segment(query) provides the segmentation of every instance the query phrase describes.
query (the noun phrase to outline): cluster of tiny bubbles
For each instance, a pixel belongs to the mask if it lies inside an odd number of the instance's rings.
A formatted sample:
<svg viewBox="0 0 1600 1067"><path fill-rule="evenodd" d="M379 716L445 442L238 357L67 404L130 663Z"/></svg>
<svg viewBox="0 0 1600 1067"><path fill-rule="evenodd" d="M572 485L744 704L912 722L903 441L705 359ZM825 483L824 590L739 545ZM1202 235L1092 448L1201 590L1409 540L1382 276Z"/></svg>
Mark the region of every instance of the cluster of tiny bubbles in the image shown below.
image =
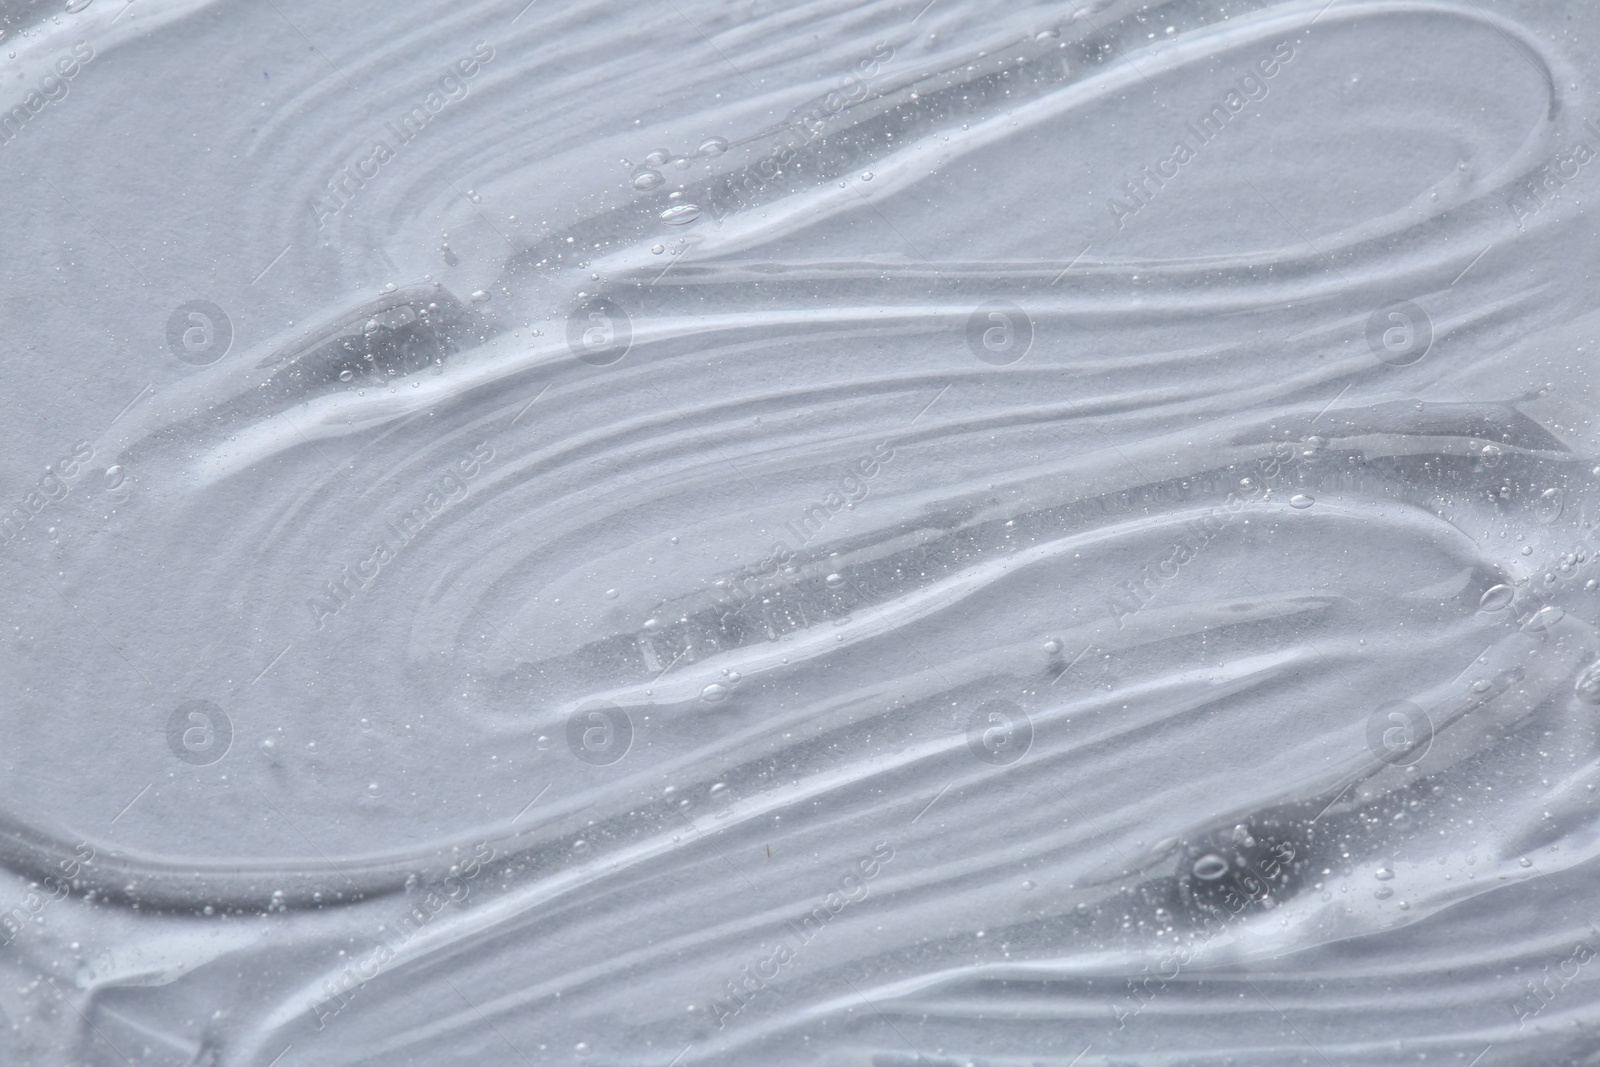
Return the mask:
<svg viewBox="0 0 1600 1067"><path fill-rule="evenodd" d="M1270 910L1280 901L1282 892L1294 889L1307 843L1291 824L1241 823L1229 829L1219 829L1203 836L1184 851L1178 870L1180 894L1188 906L1204 913L1248 907L1253 910Z"/></svg>
<svg viewBox="0 0 1600 1067"><path fill-rule="evenodd" d="M657 169L670 164L680 170L689 168L693 158L713 159L725 153L729 146L725 139L718 137L710 137L703 142L693 156L674 156L666 149L656 149L646 155L644 165L635 170L632 177L632 184L635 189L649 191L660 187L666 182L665 176ZM624 159L624 165L629 165Z"/></svg>

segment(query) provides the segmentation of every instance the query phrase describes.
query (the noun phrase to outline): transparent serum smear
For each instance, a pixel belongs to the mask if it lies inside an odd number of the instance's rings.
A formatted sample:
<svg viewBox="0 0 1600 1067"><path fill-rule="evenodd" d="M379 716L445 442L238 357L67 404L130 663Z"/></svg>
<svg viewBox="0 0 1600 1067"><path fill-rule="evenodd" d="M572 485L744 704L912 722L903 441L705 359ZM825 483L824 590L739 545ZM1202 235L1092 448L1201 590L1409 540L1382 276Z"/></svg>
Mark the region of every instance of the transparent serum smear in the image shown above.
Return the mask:
<svg viewBox="0 0 1600 1067"><path fill-rule="evenodd" d="M1256 461L1206 471L1199 449L1189 460L1196 470L1164 482L1135 486L1102 497L1074 498L1053 479L1037 478L1024 492L982 495L888 530L800 549L715 576L707 588L648 608L639 628L521 668L512 684L550 707L556 723L583 699L604 699L625 705L692 699L730 672L749 678L850 642L871 638L957 605L996 581L1090 548L1149 537L1223 511L1225 494L1269 500ZM1487 483L1475 493L1466 484L1485 475L1478 451L1518 448L1533 459L1525 474L1535 486L1561 467L1559 444L1541 434L1529 434L1518 415L1495 427L1483 406L1451 405L1422 428L1429 447L1449 447L1425 460L1341 451L1344 440L1360 440L1374 451L1408 444L1391 430L1396 414L1380 409L1323 413L1316 462L1303 461L1270 501L1299 511L1322 499L1321 515L1344 512L1378 475L1386 493L1441 512L1440 489L1451 492L1450 523L1490 526L1492 512L1477 513L1475 497L1494 488ZM1302 446L1262 440L1253 445L1217 442L1215 453L1293 454ZM1058 639L1052 657L1058 670L1076 649ZM594 682L632 678L632 686L595 691ZM1488 446L1472 433L1498 430ZM1022 494L1027 511L1003 501ZM1434 485L1407 485L1419 473ZM563 694L568 686L579 687L582 699ZM1479 579L1480 593L1500 583ZM1472 543L1461 537L1457 552Z"/></svg>
<svg viewBox="0 0 1600 1067"><path fill-rule="evenodd" d="M1263 478L1259 462L1196 471L1190 478L1122 490L1110 499L1077 500L1054 507L1020 511L980 500L928 521L919 529L887 532L861 544L830 544L763 591L759 623L718 607L710 592L680 604L659 604L650 617L671 620L574 653L574 665L543 664L529 674L542 679L616 679L632 672L647 686L653 656L682 659L686 689L673 677L660 696L696 704L705 699L696 668L759 682L764 670L798 671L860 637L838 621L887 617L902 627L960 601L1000 574L985 575L985 561L1006 561L1006 570L1022 570L1074 546L1125 537L1197 512L1189 497L1214 502L1222 488ZM1324 416L1326 437L1287 450L1314 453L1294 468L1294 483L1271 490L1251 507L1284 507L1283 495L1316 497L1320 514L1337 511L1342 496L1410 499L1413 506L1449 512L1456 526L1481 535L1503 521L1500 484L1536 487L1561 482L1569 499L1586 498L1590 491L1560 477L1559 446L1509 409L1495 422L1495 409L1460 405L1418 421L1430 446L1449 445L1421 461L1406 455L1407 438L1395 433L1399 412L1338 409ZM263 865L256 873L229 864L208 875L204 865L150 863L106 850L82 871L76 887L110 903L139 903L145 908L258 905L264 895L279 906L300 907L399 889L420 855L380 864L345 861L338 871L295 871ZM1481 673L1489 688L1476 698L1418 695L1444 737L1452 738L1493 699L1504 698L1513 680L1527 690L1532 682L1488 663L1507 654L1486 652ZM715 777L739 783L741 794L760 797L778 766L803 767L806 746L792 747L785 760L740 764L734 747ZM1204 837L1182 856L1174 889L1190 915L1215 909L1209 885L1196 892L1194 871L1219 849ZM1527 581L1512 574L1522 556L1498 565L1474 559L1476 575L1463 583L1457 598L1472 606L1494 602L1493 591ZM1574 673L1573 654L1593 650L1575 616L1542 629L1564 635L1559 654L1536 649L1537 667L1559 679ZM833 748L858 749L846 724L831 738L813 722L817 788L838 789L861 782L830 767ZM1140 622L1166 637L1179 628L1203 631L1226 627L1225 617L1196 607L1154 611ZM13 826L11 860L25 869L47 868L55 850L36 833ZM958 678L1010 673L1026 678L1031 668L1018 657L977 657L972 668L946 667ZM1266 839L1293 848L1300 873L1315 842L1292 837L1295 818L1267 814L1266 823L1292 827ZM1035 680L1057 676L1065 666L1065 645L1059 640L1047 658L1028 648ZM815 628L827 639L812 646L792 641L781 668L764 649ZM1388 443L1403 459L1344 451L1346 439ZM932 740L932 748L907 751L908 762L963 747L962 740ZM1246 455L1275 454L1266 440L1222 446ZM1515 506L1548 516L1549 489ZM1266 613L1243 604L1217 607L1247 622ZM941 679L924 681L929 701L949 693ZM642 811L618 809L619 824L636 826ZM944 590L926 585L928 574L951 574ZM1344 817L1335 809L1322 833L1335 835ZM500 847L532 850L536 843L512 838ZM1532 696L1540 700L1553 684L1541 676ZM1223 856L1235 871L1248 868L1233 854ZM1154 639L1136 626L1128 642ZM1360 780L1356 793L1372 793L1371 779ZM639 715L660 701L631 705ZM1277 883L1280 891L1302 884L1297 880ZM560 718L533 728L556 728ZM1274 612L1300 610L1282 603Z"/></svg>
<svg viewBox="0 0 1600 1067"><path fill-rule="evenodd" d="M209 478L224 477L276 451L400 419L514 374L557 373L570 362L565 325L600 305L638 316L648 295L659 292L693 314L675 314L669 305L630 325L635 350L737 331L858 326L868 313L875 324L914 323L957 313L937 296L936 281L968 296L1055 297L1059 267L1022 263L947 271L902 270L898 278L856 262L750 263L727 258L815 228L828 217L872 212L850 185L865 169L873 172L875 196L913 189L930 166L957 163L963 154L1001 150L1032 127L1102 100L1158 71L1182 72L1219 51L1237 53L1302 27L1303 17L1267 6L1223 20L1198 5L1168 5L1163 24L1187 30L1134 69L1113 59L1138 41L1147 19L1092 28L1079 19L939 73L903 76L842 107L817 129L814 103L800 106L785 124L728 143L714 138L695 153L715 173L692 186L654 192L564 229L510 259L503 279L489 288L510 302L468 314L450 294L427 320L428 294L402 295L347 314L342 341L297 338L263 362L290 366L267 377L238 374L204 387L214 395L171 398L164 410L188 412L184 421L163 431L189 448L222 430L228 437L193 464ZM1325 264L1302 249L1171 263L1135 274L1140 292L1113 296L1146 304L1156 292L1174 309L1219 310L1257 305L1274 288L1304 297ZM1527 42L1551 87L1550 117L1530 132L1514 154L1440 200L1436 191L1422 216L1409 209L1341 239L1351 248L1366 248L1455 207L1473 209L1544 159L1559 129L1551 58ZM397 398L375 385L414 373L431 359L438 373L446 357L527 323L540 320L545 339L518 352L459 359L420 392ZM1342 5L1327 16L1329 25L1418 13L1458 20L1469 17L1453 6L1385 3ZM678 276L663 289L662 237L669 239ZM859 303L818 306L816 297L832 292L865 295ZM758 314L749 311L748 295L757 281L765 298ZM1484 14L1482 20L1501 33L1523 31ZM113 440L125 446L139 431L126 425ZM1102 289L1085 306L1113 309ZM218 389L238 389L237 401L220 403ZM373 338L350 334L378 322Z"/></svg>
<svg viewBox="0 0 1600 1067"><path fill-rule="evenodd" d="M772 557L664 579L672 587L593 639L550 605L540 654L506 664L439 620L441 596L392 609L451 656L416 692L471 691L475 725L508 745L568 737L573 721L627 722L642 755L595 771L576 751L550 807L419 846L289 864L156 856L98 841L48 915L65 927L102 908L205 932L263 913L282 940L269 950L238 937L219 950L183 939L78 973L59 935L27 948L29 965L71 986L82 1010L98 1018L205 1014L218 975L280 958L199 1035L193 1061L261 1065L295 1043L329 1064L440 1050L483 1028L479 1011L561 1050L686 1049L679 1062L719 1062L825 1045L839 1057L895 1062L897 1023L952 1057L1077 1051L1015 1023L1030 1012L1091 1042L1128 1025L1117 979L1157 969L1241 966L1386 932L1595 857L1595 676L1596 474L1562 431L1527 413L1542 399L1504 386L1499 402L1440 394L1328 343L1331 370L1297 383L1226 378L1212 397L1092 396L1115 441L888 495L885 509ZM326 325L195 377L101 439L139 487L193 510L311 440L379 434L434 408L462 441L491 425L503 455L440 528L456 536L496 504L537 509L547 476L583 482L577 445L517 445L500 384L548 386L597 425L587 451L609 461L652 445L667 474L622 493L689 526L708 476L660 458L699 447L647 426L624 446L611 396L657 407L683 352L804 329L868 339L927 320L962 322L978 299L1038 297L1063 265L1007 264L952 270L954 299L918 267L738 258L862 204L847 183L870 168L875 190L913 190L930 157L1000 146L1012 130L1228 48L1274 40L1316 11L1262 7L1216 20L1212 4L1163 7L1175 42L1142 76L1114 58L1148 32L1143 22L1067 23L993 55L887 83L806 137L805 118L703 151L712 176L684 189L651 191L513 256L498 287L512 307L477 311L431 285L330 315ZM1461 257L1427 246L1399 251L1388 276L1340 292L1310 252L1269 272L1275 253L1141 267L1103 263L1062 301L1098 340L1241 309L1283 326L1289 302L1335 332L1385 290L1445 291ZM1142 798L1115 794L1164 759L1179 769L1207 715L1304 716L1291 750L1263 754L1259 782L1167 781ZM468 606L529 601L549 574L583 566L577 539L627 555L586 515L558 543L548 526L501 560L472 541L442 569L500 568ZM602 294L629 312L635 349L602 391L565 343L564 320ZM1439 323L1435 360L1465 359L1496 316L1560 319L1567 295L1533 290ZM892 435L899 465L1025 421L1002 405L974 416L937 413ZM1516 156L1453 191L1465 235L1562 122L1553 77L1550 110ZM73 855L78 837L4 819L0 858L24 879L45 879ZM1485 21L1514 33L1548 73L1559 65L1529 33L1496 17L1439 4L1351 3L1327 12L1329 26L1406 13ZM1418 664L1374 707L1332 680L1398 653L1366 641L1385 627ZM1436 219L1378 219L1343 244L1351 262L1387 262L1384 241ZM966 379L911 369L841 379L865 395ZM640 294L663 267L651 247L673 229L696 236L672 283ZM352 662L417 669L401 649L334 635ZM787 462L714 425L711 437L757 474ZM1370 559L1286 559L1273 545L1363 545ZM780 878L734 878L721 864L775 847ZM1371 721L1393 698L1408 745L1373 747ZM798 962L752 985L781 936ZM839 435L852 457L885 435L864 424ZM535 318L551 326L538 341L490 348ZM457 900L463 862L481 843L491 856ZM1067 402L1026 416L1047 426L1079 417ZM1245 357L1282 342L1234 339L1218 346ZM58 1025L86 1050L96 1037L67 1013ZM1031 743L1015 761L1006 746L1024 721ZM402 937L391 932L418 905L428 910ZM0 1002L14 1018L43 1000ZM971 718L997 700L1000 720Z"/></svg>
<svg viewBox="0 0 1600 1067"><path fill-rule="evenodd" d="M635 306L663 269L658 250L667 238L674 254L714 269L719 256L756 249L789 235L819 228L830 216L870 215L861 179L869 174L874 200L914 189L936 169L960 166L965 155L1004 151L1038 127L1148 82L1149 77L1194 67L1221 55L1250 56L1249 49L1304 30L1307 19L1299 9L1259 8L1220 19L1204 4L1168 4L1159 18L1138 18L1092 26L1082 18L938 73L903 77L873 88L867 97L816 119L818 102L798 107L786 123L730 142L718 139L696 153L713 175L669 191L665 187L559 233L513 258L504 290L517 299L550 299L552 282L577 268L592 271L576 298L581 302L601 296ZM1562 108L1553 73L1560 63L1513 22L1447 5L1386 2L1342 5L1325 14L1324 28L1420 14L1481 25L1486 31L1515 34L1548 89L1547 109L1509 158L1492 161L1492 170L1448 184L1448 201L1435 189L1416 204L1338 235L1339 248L1386 240L1452 208L1479 204L1544 161L1553 144ZM1167 268L1175 281L1202 269L1246 271L1272 265L1282 271L1305 252L1288 248ZM1060 268L1017 262L1003 280L1012 291L1026 291L1056 277ZM1136 49L1154 21L1184 32L1132 64L1111 61ZM971 266L939 277L969 293L994 282L995 266ZM718 224L679 230L704 216ZM909 314L928 314L927 305L904 309ZM1576 122L1563 120L1567 133L1577 130Z"/></svg>
<svg viewBox="0 0 1600 1067"><path fill-rule="evenodd" d="M1429 713L1437 732L1430 762L1400 770L1373 759L1356 736L1349 739L1350 759L1302 787L1302 798L1272 801L1220 823L1187 830L1138 878L1123 877L1120 888L1095 890L1096 872L1080 872L1082 890L1059 898L1059 915L1070 921L1086 903L1097 917L1071 939L1101 947L1084 959L1057 964L1066 975L1145 951L1142 940L1100 928L1105 906L1144 907L1201 931L1212 959L1236 958L1238 953L1273 953L1383 928L1406 918L1374 901L1362 908L1312 899L1338 881L1327 872L1365 864L1395 849L1397 839L1377 831L1400 813L1426 826L1429 813L1449 804L1435 796L1456 763L1499 746L1541 706L1549 713L1571 700L1575 676L1596 647L1589 624L1552 606L1522 606L1523 625L1495 641L1454 682L1409 696ZM899 759L841 767L835 753L872 751L871 734L922 719L951 696L948 679L1011 677L1020 691L1045 684L1066 665L1033 647L957 661L899 686L897 708L873 714L775 722L801 734L778 756L742 762L739 739L697 749L696 771L745 799L728 811L720 829L727 834L807 797L850 796L878 781L886 788L908 768L966 755L966 737L935 734L899 748ZM1297 467L1294 490L1320 499L1314 507L1337 517L1341 496L1355 492L1450 511L1459 528L1491 527L1504 519L1481 469L1482 443L1463 437L1454 467L1438 452L1421 462L1344 455L1335 432L1312 463ZM615 820L592 821L588 837L614 841L606 871L583 869L533 882L481 913L453 915L408 948L410 953L441 952L451 938L506 925L540 924L539 908L584 885L598 886L676 850L683 827L654 803L617 809ZM1115 630L1126 648L1171 641L1184 633L1225 632L1229 613L1243 626L1291 613L1327 611L1330 600L1153 607ZM1182 484L1138 487L1120 501L1090 503L1092 509L1143 517L1097 531L1100 537L1130 536L1139 523L1170 521L1192 510L1176 506ZM863 603L839 604L824 577L814 586L792 582L779 592L811 606L791 613L831 632L842 609L861 614ZM740 656L745 641L760 647L776 640L768 634L724 630L690 642L744 671L724 672L759 682L761 669ZM1504 568L1480 559L1448 598L1474 611L1491 591L1517 581L1515 557ZM862 563L841 555L829 565L879 591L881 609L893 614L897 600L915 601L922 590L902 592L868 580L875 567L898 570L868 550ZM1432 892L1414 881L1406 886L1413 919L1476 888L1436 881ZM1062 528L1062 515L995 517L993 555L1001 552L1006 531ZM946 979L924 946L921 979L876 991L889 996L937 988ZM832 640L810 651L797 642L788 670L799 672L837 652ZM1526 473L1495 468L1493 480L1545 484L1545 459L1533 456ZM1252 477L1237 468L1202 472L1191 487L1234 484ZM983 538L971 529L945 536L972 561L983 556ZM1275 509L1300 510L1281 498L1283 487L1250 506L1258 522ZM1356 432L1367 429L1353 412L1338 412L1329 422ZM1030 704L1027 710L1042 729L1052 721L1050 705ZM671 708L658 703L627 705L637 717ZM283 1025L296 1026L304 1013L298 1005L279 1014ZM923 556L917 573L953 569ZM684 694L685 711L704 706L704 696ZM1448 504L1441 508L1436 480L1452 489ZM1269 911L1274 922L1258 930L1250 924ZM957 971L961 980L988 974L987 969ZM765 1030L754 1023L740 1033L751 1040ZM1417 864L1435 878L1452 869ZM642 658L636 633L625 646ZM615 678L617 663L594 673ZM1515 449L1503 431L1499 449ZM530 841L504 843L527 852ZM558 673L549 663L534 674Z"/></svg>

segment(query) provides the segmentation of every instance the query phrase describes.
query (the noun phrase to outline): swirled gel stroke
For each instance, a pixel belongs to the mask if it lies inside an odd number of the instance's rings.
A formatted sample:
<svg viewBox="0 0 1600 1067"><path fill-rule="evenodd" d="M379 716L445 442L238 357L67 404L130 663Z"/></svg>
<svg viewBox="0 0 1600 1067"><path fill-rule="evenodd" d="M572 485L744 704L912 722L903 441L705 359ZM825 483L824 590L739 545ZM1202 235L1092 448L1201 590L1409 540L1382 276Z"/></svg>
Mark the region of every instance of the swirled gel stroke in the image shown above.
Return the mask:
<svg viewBox="0 0 1600 1067"><path fill-rule="evenodd" d="M146 1L17 13L0 45L27 75L82 37L97 57L3 149L14 254L0 316L16 384L5 442L6 774L0 781L4 1062L211 1065L415 1063L1414 1063L1583 1063L1595 1057L1600 625L1589 158L1600 151L1587 9L1423 0L1047 5L914 4L247 7ZM201 306L228 318L222 355L164 348L168 314ZM199 707L202 755L168 722Z"/></svg>

